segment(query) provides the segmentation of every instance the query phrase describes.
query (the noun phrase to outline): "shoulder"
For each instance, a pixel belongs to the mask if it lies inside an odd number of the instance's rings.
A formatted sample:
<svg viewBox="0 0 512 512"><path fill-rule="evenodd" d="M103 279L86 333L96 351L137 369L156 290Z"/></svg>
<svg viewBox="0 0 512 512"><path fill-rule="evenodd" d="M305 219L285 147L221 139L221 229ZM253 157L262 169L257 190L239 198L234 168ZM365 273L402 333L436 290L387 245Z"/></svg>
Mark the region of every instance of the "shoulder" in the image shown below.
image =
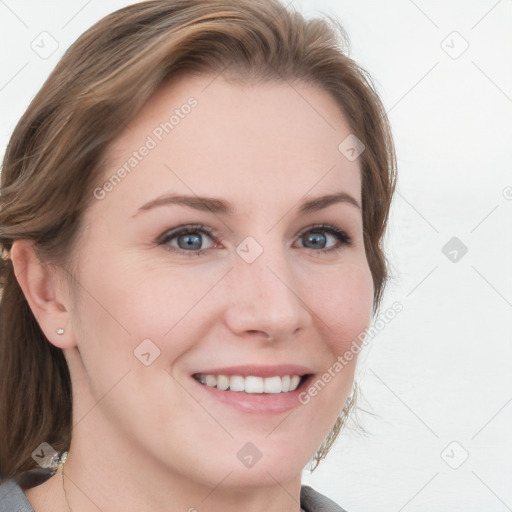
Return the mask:
<svg viewBox="0 0 512 512"><path fill-rule="evenodd" d="M333 501L315 490L311 487L306 485L301 485L301 492L300 496L301 506L306 512L348 512L342 508Z"/></svg>
<svg viewBox="0 0 512 512"><path fill-rule="evenodd" d="M8 480L0 481L0 512L34 512L34 511L20 486L14 480L10 479Z"/></svg>

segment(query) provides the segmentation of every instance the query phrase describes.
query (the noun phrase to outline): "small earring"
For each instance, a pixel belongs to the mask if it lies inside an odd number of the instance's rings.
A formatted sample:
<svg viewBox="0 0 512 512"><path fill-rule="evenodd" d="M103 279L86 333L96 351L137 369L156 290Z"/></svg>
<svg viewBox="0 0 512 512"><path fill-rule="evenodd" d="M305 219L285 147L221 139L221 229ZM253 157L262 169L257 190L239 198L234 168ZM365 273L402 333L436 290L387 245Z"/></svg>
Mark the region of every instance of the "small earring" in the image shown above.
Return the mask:
<svg viewBox="0 0 512 512"><path fill-rule="evenodd" d="M64 333L64 329L62 328L60 328L56 330L56 333L60 335L62 335Z"/></svg>

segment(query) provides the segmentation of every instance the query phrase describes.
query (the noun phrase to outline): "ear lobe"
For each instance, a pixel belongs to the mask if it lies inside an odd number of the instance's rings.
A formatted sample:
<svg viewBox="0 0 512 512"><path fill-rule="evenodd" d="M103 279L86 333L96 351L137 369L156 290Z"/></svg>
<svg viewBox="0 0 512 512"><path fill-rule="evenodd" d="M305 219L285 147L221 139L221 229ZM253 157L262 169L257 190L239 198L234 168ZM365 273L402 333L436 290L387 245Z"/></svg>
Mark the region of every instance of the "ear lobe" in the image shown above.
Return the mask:
<svg viewBox="0 0 512 512"><path fill-rule="evenodd" d="M48 340L54 345L63 349L76 346L74 334L71 329L65 329L70 320L67 308L63 303L66 299L59 283L58 277L50 268L41 262L34 249L34 243L30 240L18 240L13 243L10 253L15 275L33 314ZM57 329L64 329L63 334L57 334Z"/></svg>

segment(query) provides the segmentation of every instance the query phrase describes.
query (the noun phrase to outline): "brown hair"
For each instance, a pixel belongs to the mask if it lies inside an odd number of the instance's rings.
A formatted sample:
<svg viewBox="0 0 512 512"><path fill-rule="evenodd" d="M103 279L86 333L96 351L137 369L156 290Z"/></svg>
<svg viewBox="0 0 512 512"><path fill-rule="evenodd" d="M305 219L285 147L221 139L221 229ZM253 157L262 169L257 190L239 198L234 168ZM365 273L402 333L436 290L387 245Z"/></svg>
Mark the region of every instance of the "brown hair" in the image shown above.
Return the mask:
<svg viewBox="0 0 512 512"><path fill-rule="evenodd" d="M0 294L0 469L2 478L7 479L37 466L30 453L43 441L60 451L68 449L71 437L72 407L70 375L62 351L48 342L33 315L18 283L8 253L16 239L31 239L42 262L69 268L80 230L83 213L93 199L94 186L102 174L106 150L133 117L165 82L184 71L217 73L228 70L232 76L253 81L304 81L319 86L331 94L345 115L354 133L367 147L361 155L364 244L374 283L374 314L378 309L387 275L387 264L381 246L395 183L395 153L386 114L367 73L346 55L344 30L334 21L323 19L306 20L301 14L285 8L276 0L151 0L128 6L105 17L85 32L65 53L17 124L8 145L2 165L0 199ZM324 458L345 421L339 420L315 457L317 463Z"/></svg>

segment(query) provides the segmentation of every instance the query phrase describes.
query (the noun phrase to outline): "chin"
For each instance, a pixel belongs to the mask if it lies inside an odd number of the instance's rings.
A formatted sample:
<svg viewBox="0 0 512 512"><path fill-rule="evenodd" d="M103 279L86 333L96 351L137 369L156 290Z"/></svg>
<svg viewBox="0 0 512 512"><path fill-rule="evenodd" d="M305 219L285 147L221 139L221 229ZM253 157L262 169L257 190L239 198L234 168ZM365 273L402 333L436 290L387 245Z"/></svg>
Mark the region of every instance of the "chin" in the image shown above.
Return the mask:
<svg viewBox="0 0 512 512"><path fill-rule="evenodd" d="M247 468L241 464L231 468L232 472L222 485L225 487L238 488L246 490L253 489L260 489L266 487L274 487L279 484L285 484L291 480L299 478L304 468L301 464L297 463L293 464L294 461L283 459L279 461L270 461L264 462L262 459L251 468Z"/></svg>

